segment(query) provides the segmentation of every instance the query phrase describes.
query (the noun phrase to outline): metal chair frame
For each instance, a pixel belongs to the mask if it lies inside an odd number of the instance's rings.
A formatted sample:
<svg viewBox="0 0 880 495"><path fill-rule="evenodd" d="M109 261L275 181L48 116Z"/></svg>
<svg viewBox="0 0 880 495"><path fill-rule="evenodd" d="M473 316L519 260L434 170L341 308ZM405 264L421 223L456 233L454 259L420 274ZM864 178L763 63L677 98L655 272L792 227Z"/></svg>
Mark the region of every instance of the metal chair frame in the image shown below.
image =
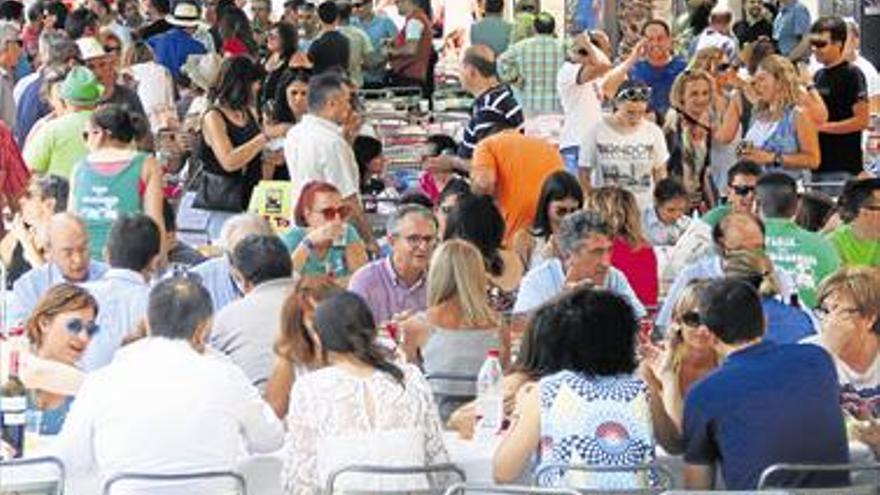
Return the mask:
<svg viewBox="0 0 880 495"><path fill-rule="evenodd" d="M332 495L335 489L334 486L338 478L343 475L356 473L361 474L392 475L408 475L446 473L451 473L458 477L462 482L466 481L466 476L463 470L454 464L449 463L426 466L386 466L364 465L352 465L341 468L332 472L328 477L326 484L326 495ZM371 493L401 493L398 491L392 491L384 492L371 490Z"/></svg>
<svg viewBox="0 0 880 495"><path fill-rule="evenodd" d="M794 488L769 486L769 479L772 475L782 472L796 472L803 473L818 472L822 473L845 472L850 475L861 472L876 472L880 477L880 463L854 464L812 464L780 463L769 466L762 472L758 482L758 489L781 489L789 491L793 494L816 495L880 494L880 484L875 485L860 483L842 487L816 488Z"/></svg>
<svg viewBox="0 0 880 495"><path fill-rule="evenodd" d="M647 463L624 466L594 466L582 465L550 464L544 465L535 471L533 480L537 481L542 475L551 470L577 471L591 473L623 473L630 472L637 473L643 471L647 473L652 471L659 473L660 483L657 487L626 489L616 489L612 491L616 495L658 495L664 491L672 488L673 480L673 475L667 468L658 464ZM608 494L610 490L595 488L588 488L572 487L582 494Z"/></svg>
<svg viewBox="0 0 880 495"><path fill-rule="evenodd" d="M483 494L487 493L498 494L523 495L581 495L581 492L567 488L551 488L517 485L498 485L482 484L456 483L448 488L444 495L465 495L469 492Z"/></svg>
<svg viewBox="0 0 880 495"><path fill-rule="evenodd" d="M164 474L158 474L127 472L118 473L109 478L104 484L102 490L102 495L111 495L114 484L126 481L151 481L162 482L185 481L192 481L216 479L227 479L235 482L239 495L247 495L247 484L245 479L241 474L230 471L206 471L204 472Z"/></svg>
<svg viewBox="0 0 880 495"><path fill-rule="evenodd" d="M38 485L47 487L46 493L51 493L48 489L50 484L55 483L53 494L58 495L62 495L65 489L66 477L66 471L63 463L59 458L52 456L40 456L42 457L12 459L5 461L0 461L0 471L11 468L12 469L43 464L50 464L57 468L58 472L58 476L57 480L35 483L34 486ZM15 484L9 483L9 479L0 479L3 483L4 494L7 489L12 493L19 491L27 491L20 488L15 488Z"/></svg>

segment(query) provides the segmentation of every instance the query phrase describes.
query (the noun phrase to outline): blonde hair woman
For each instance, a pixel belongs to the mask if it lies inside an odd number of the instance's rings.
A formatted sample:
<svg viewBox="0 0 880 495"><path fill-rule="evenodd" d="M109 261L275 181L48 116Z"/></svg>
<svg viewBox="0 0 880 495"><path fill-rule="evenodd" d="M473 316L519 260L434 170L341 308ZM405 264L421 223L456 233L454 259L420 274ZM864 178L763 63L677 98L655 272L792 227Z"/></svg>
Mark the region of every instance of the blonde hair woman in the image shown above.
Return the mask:
<svg viewBox="0 0 880 495"><path fill-rule="evenodd" d="M786 173L796 178L802 177L805 170L818 168L820 158L817 129L813 121L800 107L801 94L799 77L794 65L787 58L777 55L771 55L762 60L752 81L756 99L749 126L740 149L740 158L768 167L780 168Z"/></svg>
<svg viewBox="0 0 880 495"><path fill-rule="evenodd" d="M453 239L442 243L433 255L428 276L428 309L401 323L404 334L404 351L409 361L422 363L425 374L451 373L476 376L489 349L495 348L501 350L502 362L506 364L509 346L507 337L501 333L499 316L489 306L487 295L488 279L483 268L483 257L475 246L465 240ZM438 380L431 383L437 398L443 420L457 407L473 398L475 394L473 384L449 382Z"/></svg>
<svg viewBox="0 0 880 495"><path fill-rule="evenodd" d="M672 322L669 327L663 348L650 344L644 346L640 349L644 357L643 375L662 390L663 400L673 421L681 428L683 416L683 398L692 385L718 366L720 359L714 348L715 337L708 329L701 325L698 311L700 294L708 285L710 281L699 279L688 284L682 292L672 311Z"/></svg>
<svg viewBox="0 0 880 495"><path fill-rule="evenodd" d="M608 224L614 236L612 249L611 264L624 273L640 301L647 307L656 307L658 299L658 287L659 281L656 256L643 231L641 213L633 193L618 186L607 186L594 189L587 199L586 209L597 212Z"/></svg>
<svg viewBox="0 0 880 495"><path fill-rule="evenodd" d="M795 305L790 305L777 298L781 295L780 283L772 262L767 255L760 251L744 251L735 253L725 258L723 265L724 275L731 278L737 278L751 285L760 295L766 320L764 339L778 343L797 343L815 333L814 325L809 315Z"/></svg>

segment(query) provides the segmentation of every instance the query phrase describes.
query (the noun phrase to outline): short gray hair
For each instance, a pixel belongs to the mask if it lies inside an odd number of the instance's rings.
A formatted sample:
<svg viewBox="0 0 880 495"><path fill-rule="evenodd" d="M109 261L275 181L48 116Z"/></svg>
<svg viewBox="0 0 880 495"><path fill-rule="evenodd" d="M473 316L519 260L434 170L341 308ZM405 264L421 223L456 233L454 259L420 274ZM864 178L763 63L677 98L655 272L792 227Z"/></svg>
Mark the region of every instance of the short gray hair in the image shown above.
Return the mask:
<svg viewBox="0 0 880 495"><path fill-rule="evenodd" d="M437 220L433 213L427 208L419 204L405 204L399 206L388 218L386 222L386 230L387 234L392 235L398 232L398 228L401 221L410 214L417 214L428 220L430 220L436 229L438 227Z"/></svg>
<svg viewBox="0 0 880 495"><path fill-rule="evenodd" d="M264 218L258 215L249 213L243 213L231 217L225 221L221 229L219 237L219 244L221 248L227 252L231 253L234 249L238 242L251 235L274 235L270 225Z"/></svg>
<svg viewBox="0 0 880 495"><path fill-rule="evenodd" d="M44 58L43 62L47 67L65 64L69 60L78 56L78 49L76 43L70 39L66 32L62 31L45 31L40 35L39 42L39 50L40 56Z"/></svg>
<svg viewBox="0 0 880 495"><path fill-rule="evenodd" d="M611 228L599 213L592 211L580 210L565 216L562 220L556 236L558 246L563 255L569 255L575 251L586 237L591 234L598 234L610 237L612 235Z"/></svg>

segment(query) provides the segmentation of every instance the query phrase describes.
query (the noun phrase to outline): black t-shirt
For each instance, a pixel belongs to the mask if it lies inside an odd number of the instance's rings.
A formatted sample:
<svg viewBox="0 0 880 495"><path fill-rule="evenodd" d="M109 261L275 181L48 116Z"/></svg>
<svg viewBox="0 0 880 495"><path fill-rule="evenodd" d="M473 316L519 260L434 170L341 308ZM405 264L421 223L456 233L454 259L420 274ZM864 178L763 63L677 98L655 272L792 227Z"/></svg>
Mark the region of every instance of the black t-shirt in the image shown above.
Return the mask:
<svg viewBox="0 0 880 495"><path fill-rule="evenodd" d="M761 19L753 24L749 24L745 19L738 22L733 26L733 31L741 46L745 44L754 42L761 36L772 37L773 26L771 22L765 19Z"/></svg>
<svg viewBox="0 0 880 495"><path fill-rule="evenodd" d="M853 106L859 102L867 100L867 90L864 76L858 68L848 62L844 62L833 67L820 69L814 76L815 85L823 100L828 112L828 122L837 122L853 117ZM861 131L845 134L833 134L819 133L819 140L821 155L820 166L817 172L848 172L856 175L863 170L863 156L861 146Z"/></svg>
<svg viewBox="0 0 880 495"><path fill-rule="evenodd" d="M161 18L140 28L137 32L138 37L143 40L146 40L156 35L161 34L171 29L173 26L167 22L164 18Z"/></svg>
<svg viewBox="0 0 880 495"><path fill-rule="evenodd" d="M313 41L308 50L308 55L313 64L313 73L319 74L333 67L337 67L347 70L350 53L350 48L348 39L342 34L337 31L328 31Z"/></svg>

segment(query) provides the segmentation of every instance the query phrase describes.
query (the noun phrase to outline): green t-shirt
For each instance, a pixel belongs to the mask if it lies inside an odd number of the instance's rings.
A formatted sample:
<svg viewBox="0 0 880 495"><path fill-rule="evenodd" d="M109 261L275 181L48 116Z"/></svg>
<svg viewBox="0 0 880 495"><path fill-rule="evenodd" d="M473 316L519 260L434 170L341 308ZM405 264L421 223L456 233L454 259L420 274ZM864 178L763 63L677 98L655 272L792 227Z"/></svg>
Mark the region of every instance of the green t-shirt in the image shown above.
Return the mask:
<svg viewBox="0 0 880 495"><path fill-rule="evenodd" d="M307 260L299 275L322 275L331 272L336 278L347 277L353 273L346 264L345 251L347 246L362 241L355 228L350 224L346 224L346 228L341 240L330 247L323 258L318 258L314 252L309 253ZM292 253L304 239L307 234L307 229L296 226L279 237Z"/></svg>
<svg viewBox="0 0 880 495"><path fill-rule="evenodd" d="M776 267L785 271L793 278L801 301L809 307L816 307L816 290L822 280L840 267L840 260L831 242L820 234L803 229L790 220L781 218L765 218L766 234L766 251Z"/></svg>
<svg viewBox="0 0 880 495"><path fill-rule="evenodd" d="M853 232L851 225L844 225L839 227L828 235L828 239L833 243L841 259L843 265L850 266L880 266L880 240L862 240L857 238Z"/></svg>
<svg viewBox="0 0 880 495"><path fill-rule="evenodd" d="M716 226L725 217L731 212L731 208L729 204L723 204L716 207L704 214L701 220L706 223L712 227Z"/></svg>
<svg viewBox="0 0 880 495"><path fill-rule="evenodd" d="M74 165L89 153L82 135L87 123L92 115L92 111L80 111L59 117L47 123L37 131L25 147L23 154L24 160L29 168L40 175L50 174L69 179Z"/></svg>

